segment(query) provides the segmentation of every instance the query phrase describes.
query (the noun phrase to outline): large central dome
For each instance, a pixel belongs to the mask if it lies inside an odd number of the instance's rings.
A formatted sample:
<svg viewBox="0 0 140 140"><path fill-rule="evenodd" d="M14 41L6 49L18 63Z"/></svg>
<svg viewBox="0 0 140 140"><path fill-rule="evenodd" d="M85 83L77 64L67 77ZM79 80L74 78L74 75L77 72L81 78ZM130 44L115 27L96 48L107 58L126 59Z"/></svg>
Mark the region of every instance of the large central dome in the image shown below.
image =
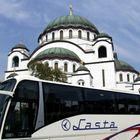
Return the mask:
<svg viewBox="0 0 140 140"><path fill-rule="evenodd" d="M98 33L98 31L95 25L94 25L87 19L83 17L75 15L69 15L65 16L62 16L58 17L48 24L49 25L45 28L44 32L49 32L47 31L53 30L59 28L67 27L71 27L75 28L80 27L91 30L97 33Z"/></svg>

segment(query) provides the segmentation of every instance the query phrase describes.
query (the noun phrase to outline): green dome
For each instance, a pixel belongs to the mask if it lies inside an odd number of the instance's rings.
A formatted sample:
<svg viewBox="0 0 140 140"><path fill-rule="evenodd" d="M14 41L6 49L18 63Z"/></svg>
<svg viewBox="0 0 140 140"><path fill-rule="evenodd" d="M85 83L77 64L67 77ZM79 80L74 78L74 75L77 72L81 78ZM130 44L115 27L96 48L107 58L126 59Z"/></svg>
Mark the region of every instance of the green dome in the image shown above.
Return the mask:
<svg viewBox="0 0 140 140"><path fill-rule="evenodd" d="M115 62L116 71L128 71L138 73L132 66L125 62L121 60L116 59Z"/></svg>
<svg viewBox="0 0 140 140"><path fill-rule="evenodd" d="M133 81L136 82L140 82L140 76L139 76Z"/></svg>
<svg viewBox="0 0 140 140"><path fill-rule="evenodd" d="M67 49L56 47L54 48L50 48L43 51L38 54L34 59L37 60L54 59L66 59L79 62L81 61L79 57L73 52Z"/></svg>
<svg viewBox="0 0 140 140"><path fill-rule="evenodd" d="M95 28L95 24L94 26L90 21L83 17L75 15L68 15L66 16L62 16L57 18L51 22L49 23L44 32L45 32L62 27L83 27L83 28L91 30L97 33L98 33L98 31L96 27Z"/></svg>
<svg viewBox="0 0 140 140"><path fill-rule="evenodd" d="M81 71L85 71L89 72L89 71L85 66L81 65L77 68L76 72Z"/></svg>
<svg viewBox="0 0 140 140"><path fill-rule="evenodd" d="M106 33L99 33L97 36L97 38L104 37L112 38Z"/></svg>
<svg viewBox="0 0 140 140"><path fill-rule="evenodd" d="M11 51L13 51L15 49L20 49L18 48L23 49L27 49L25 50L29 51L25 45L21 43L17 44L13 47Z"/></svg>

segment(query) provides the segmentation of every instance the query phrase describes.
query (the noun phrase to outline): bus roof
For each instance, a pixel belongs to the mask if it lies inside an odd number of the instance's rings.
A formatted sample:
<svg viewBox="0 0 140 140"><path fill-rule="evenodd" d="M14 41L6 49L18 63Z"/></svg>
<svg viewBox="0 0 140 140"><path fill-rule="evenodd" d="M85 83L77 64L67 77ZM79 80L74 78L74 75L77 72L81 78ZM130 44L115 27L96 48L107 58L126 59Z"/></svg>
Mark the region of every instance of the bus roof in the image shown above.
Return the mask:
<svg viewBox="0 0 140 140"><path fill-rule="evenodd" d="M50 83L54 84L63 85L75 87L86 88L91 89L102 90L107 91L118 92L131 94L135 94L140 95L140 94L134 91L128 91L116 89L102 88L89 87L77 85L67 83L59 82L44 80L40 79L36 77L28 75L18 75L14 77L17 81L17 83L23 80L28 80L37 81Z"/></svg>

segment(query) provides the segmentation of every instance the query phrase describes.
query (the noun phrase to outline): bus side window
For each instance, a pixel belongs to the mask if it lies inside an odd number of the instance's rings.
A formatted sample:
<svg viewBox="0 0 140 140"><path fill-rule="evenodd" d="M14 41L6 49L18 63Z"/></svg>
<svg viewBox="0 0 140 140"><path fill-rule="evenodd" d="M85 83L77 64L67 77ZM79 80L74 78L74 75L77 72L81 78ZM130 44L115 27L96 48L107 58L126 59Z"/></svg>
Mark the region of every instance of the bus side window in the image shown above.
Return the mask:
<svg viewBox="0 0 140 140"><path fill-rule="evenodd" d="M46 125L62 119L76 115L80 114L82 108L81 105L82 98L81 95L81 89L79 88L66 86L51 84L47 84L43 83L44 98L45 118L45 123Z"/></svg>
<svg viewBox="0 0 140 140"><path fill-rule="evenodd" d="M85 113L88 114L114 114L116 110L116 107L114 98L113 94L110 93L112 92L109 93L105 91L99 90L85 89Z"/></svg>
<svg viewBox="0 0 140 140"><path fill-rule="evenodd" d="M135 95L128 94L122 93L117 93L116 96L117 94L117 99L118 113L121 114L139 114L140 107L139 104L139 96Z"/></svg>
<svg viewBox="0 0 140 140"><path fill-rule="evenodd" d="M19 83L16 89L14 97L12 99L9 110L4 127L3 138L9 138L30 137L33 132L35 128L35 122L37 114L38 106L38 93L39 91L38 82L28 81L29 80L24 80Z"/></svg>
<svg viewBox="0 0 140 140"><path fill-rule="evenodd" d="M127 114L128 112L128 99L126 95L121 93L116 93L116 97L118 110L118 114Z"/></svg>
<svg viewBox="0 0 140 140"><path fill-rule="evenodd" d="M140 112L139 113L140 108L139 103L139 96L129 95L128 100L128 113L131 114L139 114Z"/></svg>

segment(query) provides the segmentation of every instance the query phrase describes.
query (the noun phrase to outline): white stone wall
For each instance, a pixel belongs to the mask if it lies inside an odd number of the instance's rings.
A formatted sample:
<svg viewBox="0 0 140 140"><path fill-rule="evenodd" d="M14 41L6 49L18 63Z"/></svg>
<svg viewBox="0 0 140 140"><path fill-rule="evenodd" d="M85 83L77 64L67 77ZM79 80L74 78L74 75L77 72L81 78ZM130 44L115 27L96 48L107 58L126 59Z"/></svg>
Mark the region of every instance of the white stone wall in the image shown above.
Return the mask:
<svg viewBox="0 0 140 140"><path fill-rule="evenodd" d="M93 49L95 52L94 59L93 57L94 62L107 61L114 60L113 51L112 44L107 42L108 41L102 41L98 42L97 43L95 42L94 46L93 44ZM99 48L102 46L106 47L107 53L107 57L105 58L99 58L98 54Z"/></svg>
<svg viewBox="0 0 140 140"><path fill-rule="evenodd" d="M133 83L135 79L136 79L138 75L136 73L124 71L120 71L116 72L116 82L119 82L117 83L122 82L128 83L126 82L130 83ZM120 81L120 75L121 73L123 77L123 81ZM130 79L128 82L127 75L129 75L129 79Z"/></svg>
<svg viewBox="0 0 140 140"><path fill-rule="evenodd" d="M116 88L116 84L115 81L116 81L115 77L115 73L114 62L106 62L104 63L98 63L86 65L86 67L90 70L91 74L93 77L93 86L96 87L100 88L104 87L109 88ZM103 69L104 71L105 85L103 85Z"/></svg>
<svg viewBox="0 0 140 140"><path fill-rule="evenodd" d="M5 79L11 74L15 72L15 73L20 74L29 74L28 70L27 72L27 68L29 53L28 51L24 49L17 48L15 49L11 52L9 53L8 58L7 69L5 75ZM14 57L18 57L19 59L19 65L15 67L13 65L13 59Z"/></svg>
<svg viewBox="0 0 140 140"><path fill-rule="evenodd" d="M125 90L132 90L133 88L133 86L132 86L134 82L134 81L138 75L136 73L124 71L120 71L116 72L116 82L117 88ZM121 82L120 79L120 74L122 74L123 79ZM129 82L127 76L127 75L129 75Z"/></svg>
<svg viewBox="0 0 140 140"><path fill-rule="evenodd" d="M89 72L83 71L78 71L80 72L76 72L72 77L72 84L77 85L85 86L88 87L92 87L93 86L92 83L93 80Z"/></svg>
<svg viewBox="0 0 140 140"><path fill-rule="evenodd" d="M58 67L64 72L64 64L67 63L68 69L67 73L68 72L69 73L73 73L73 64L75 64L77 70L77 68L78 68L80 64L74 61L64 60L56 59L51 60L47 61L49 60L46 61L45 59L45 63L46 62L50 65L48 66L54 68L55 63L57 62L58 63Z"/></svg>
<svg viewBox="0 0 140 140"><path fill-rule="evenodd" d="M52 48L59 47L67 49L71 51L72 51L78 55L81 60L84 58L85 58L85 54L83 50L78 48L78 47L74 45L67 42L53 42L51 43L46 45L42 47L36 52L34 53L31 59L35 58L39 53L47 49Z"/></svg>
<svg viewBox="0 0 140 140"><path fill-rule="evenodd" d="M138 81L134 83L133 87L135 92L140 93L140 81Z"/></svg>
<svg viewBox="0 0 140 140"><path fill-rule="evenodd" d="M56 34L55 35L55 39L53 40L60 40L60 31L63 31L63 38L64 40L69 39L69 31L72 30L72 35L73 37L71 38L78 38L78 31L80 30L82 33L82 38L83 40L87 40L87 32L89 32L89 40L91 41L95 38L96 34L96 33L90 31L79 29L74 29L71 28L67 29L63 29L57 30L47 33L40 38L39 42L40 46L41 44L45 44L47 42L52 41L52 33ZM46 34L47 36L47 41L46 38Z"/></svg>

